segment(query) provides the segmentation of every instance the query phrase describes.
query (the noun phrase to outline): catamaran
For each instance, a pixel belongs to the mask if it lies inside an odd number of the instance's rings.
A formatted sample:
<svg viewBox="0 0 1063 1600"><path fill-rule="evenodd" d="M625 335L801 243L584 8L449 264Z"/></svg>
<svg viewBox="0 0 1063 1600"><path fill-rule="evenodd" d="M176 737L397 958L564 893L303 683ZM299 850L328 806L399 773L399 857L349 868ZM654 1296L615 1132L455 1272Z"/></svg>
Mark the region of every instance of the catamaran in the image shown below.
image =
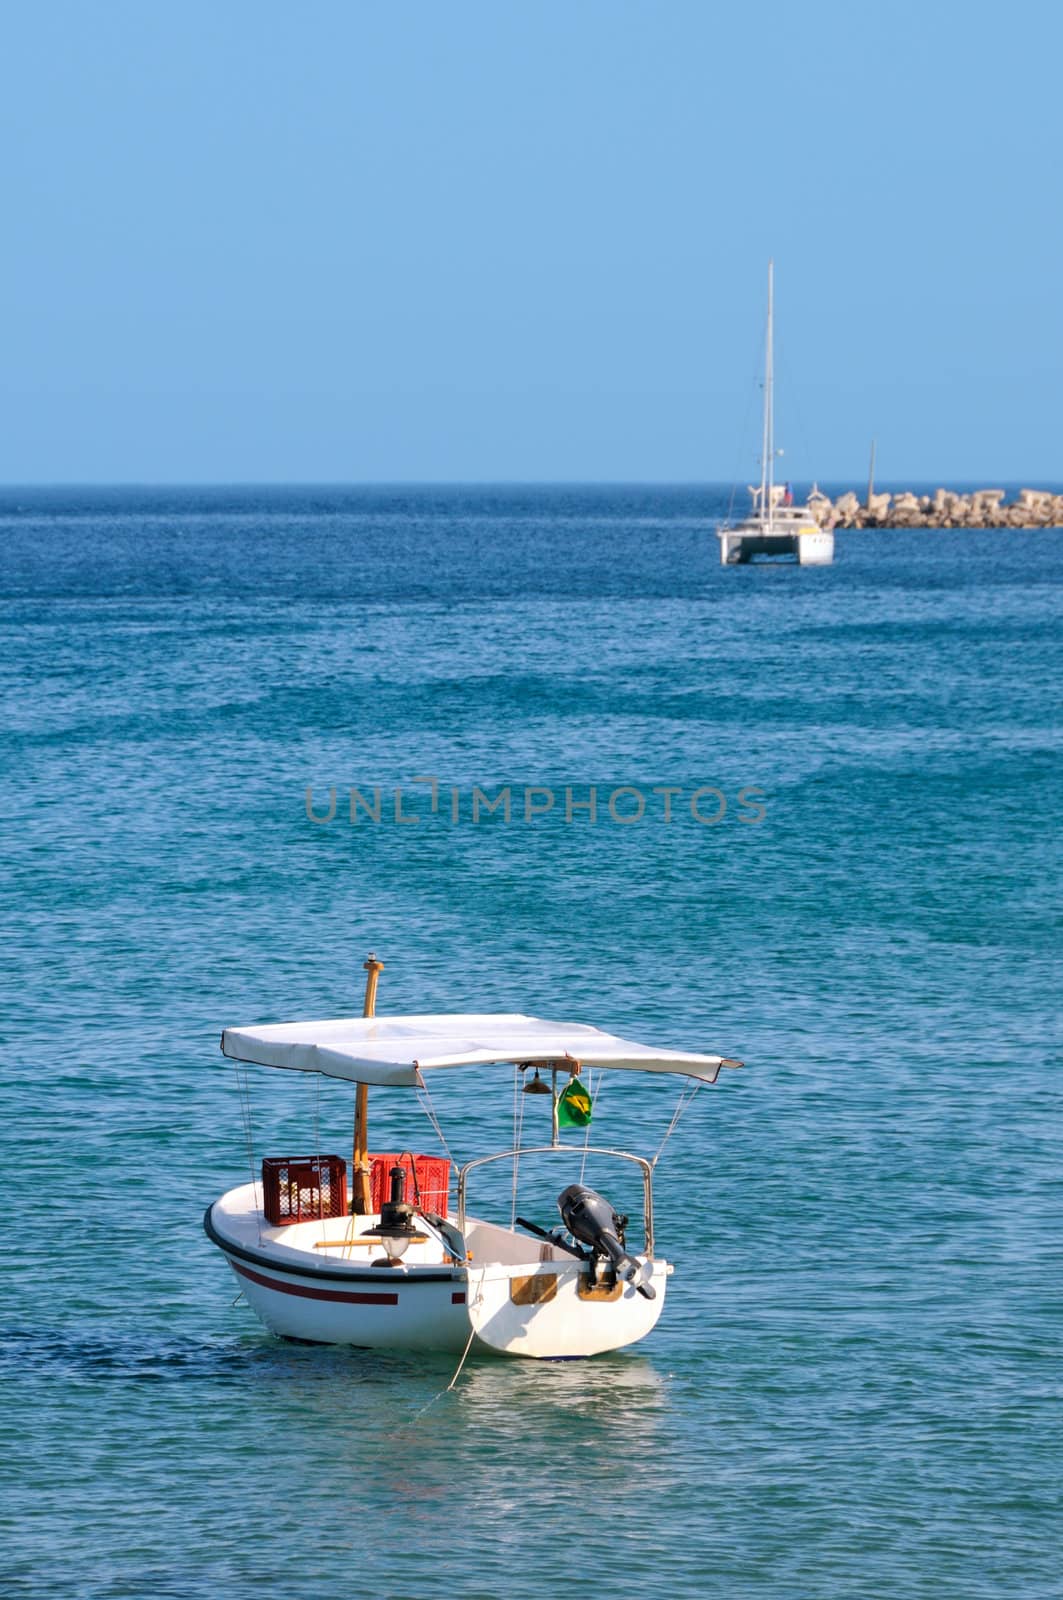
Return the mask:
<svg viewBox="0 0 1063 1600"><path fill-rule="evenodd" d="M768 261L768 306L765 363L761 480L758 487L749 486L753 504L751 514L735 525L726 522L717 529L721 563L725 565L747 563L755 556L794 556L800 565L824 565L833 563L834 531L819 526L807 505L794 505L788 485L775 483L774 467L777 454L774 439L774 261Z"/></svg>
<svg viewBox="0 0 1063 1600"><path fill-rule="evenodd" d="M246 1077L246 1063L346 1080L356 1085L350 1203L345 1158L315 1150L309 1154L264 1158L260 1173L209 1205L203 1222L207 1236L226 1258L250 1307L270 1332L289 1339L383 1349L502 1354L543 1359L593 1356L641 1341L658 1323L673 1265L657 1253L653 1217L653 1159L588 1143L591 1101L579 1073L677 1075L684 1086L672 1125L698 1088L741 1062L720 1055L694 1054L633 1042L585 1024L549 1021L517 1013L375 1016L375 997L381 962L369 956L363 1017L225 1029L220 1048ZM416 1090L441 1137L427 1087L433 1075L447 1070L488 1071L507 1065L515 1075L515 1093L550 1096L551 1138L547 1145L523 1142L523 1111L513 1148L467 1161L456 1174L456 1216L450 1217L450 1159L408 1152L370 1154L368 1147L368 1089L375 1084ZM529 1157L563 1158L582 1175L589 1154L633 1164L641 1183L641 1240L628 1239L629 1223L604 1196L571 1177L557 1198L559 1219L552 1228L516 1216L519 1167ZM513 1213L509 1226L473 1215L467 1202L471 1177L492 1162L512 1162ZM582 1142L565 1142L563 1128L585 1128Z"/></svg>

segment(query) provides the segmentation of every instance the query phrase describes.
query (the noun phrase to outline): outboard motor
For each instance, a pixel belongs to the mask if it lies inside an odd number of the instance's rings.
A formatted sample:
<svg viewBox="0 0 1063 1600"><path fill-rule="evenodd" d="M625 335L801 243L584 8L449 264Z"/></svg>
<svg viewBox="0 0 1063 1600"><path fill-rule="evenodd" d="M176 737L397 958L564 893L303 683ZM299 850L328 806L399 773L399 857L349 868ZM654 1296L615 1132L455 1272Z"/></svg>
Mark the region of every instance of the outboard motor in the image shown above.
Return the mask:
<svg viewBox="0 0 1063 1600"><path fill-rule="evenodd" d="M594 1256L608 1259L617 1277L636 1288L639 1294L649 1299L656 1299L656 1292L649 1280L651 1268L641 1265L626 1251L623 1240L621 1220L609 1202L598 1193L580 1184L572 1184L561 1193L557 1203L565 1225L574 1238L591 1247Z"/></svg>

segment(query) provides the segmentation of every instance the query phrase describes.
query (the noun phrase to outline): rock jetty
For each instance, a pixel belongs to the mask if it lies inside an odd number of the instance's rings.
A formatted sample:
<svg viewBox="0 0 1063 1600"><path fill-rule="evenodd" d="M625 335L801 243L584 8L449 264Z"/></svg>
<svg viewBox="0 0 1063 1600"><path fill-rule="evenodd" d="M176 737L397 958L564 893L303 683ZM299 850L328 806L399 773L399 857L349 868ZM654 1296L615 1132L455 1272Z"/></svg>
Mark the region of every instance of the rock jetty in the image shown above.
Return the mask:
<svg viewBox="0 0 1063 1600"><path fill-rule="evenodd" d="M1026 528L1063 527L1063 494L1023 488L1012 502L1007 503L1005 490L985 489L962 494L939 488L932 494L874 492L862 500L852 491L833 501L814 486L806 504L814 520L823 528Z"/></svg>

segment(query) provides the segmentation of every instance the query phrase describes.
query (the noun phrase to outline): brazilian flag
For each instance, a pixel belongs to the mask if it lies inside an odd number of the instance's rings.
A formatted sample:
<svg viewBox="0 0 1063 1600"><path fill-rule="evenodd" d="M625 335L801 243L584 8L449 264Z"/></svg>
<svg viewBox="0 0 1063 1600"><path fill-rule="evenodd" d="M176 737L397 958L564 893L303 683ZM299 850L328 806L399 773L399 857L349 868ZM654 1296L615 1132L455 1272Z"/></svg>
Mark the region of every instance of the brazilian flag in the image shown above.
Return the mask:
<svg viewBox="0 0 1063 1600"><path fill-rule="evenodd" d="M590 1094L578 1077L573 1077L559 1096L557 1106L559 1127L586 1127L592 1122L592 1100Z"/></svg>

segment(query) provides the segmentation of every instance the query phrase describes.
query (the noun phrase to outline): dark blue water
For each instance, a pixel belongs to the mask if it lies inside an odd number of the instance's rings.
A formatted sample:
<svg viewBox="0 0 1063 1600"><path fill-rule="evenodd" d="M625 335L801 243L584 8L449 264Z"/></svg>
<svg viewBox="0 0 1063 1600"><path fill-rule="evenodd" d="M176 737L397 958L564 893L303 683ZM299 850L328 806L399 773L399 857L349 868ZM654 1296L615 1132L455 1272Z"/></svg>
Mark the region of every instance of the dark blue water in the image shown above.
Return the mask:
<svg viewBox="0 0 1063 1600"><path fill-rule="evenodd" d="M511 1595L634 1593L770 1598L1059 1595L1060 1433L1059 719L1063 546L1058 532L839 533L834 567L719 569L711 525L727 499L710 489L4 491L0 496L4 790L3 997L6 1236L0 1421L7 1485L0 1512L4 1592L36 1596ZM471 1363L444 1399L453 1364L275 1343L254 1322L199 1226L204 1205L248 1171L235 1084L216 1046L223 1025L359 1011L367 950L382 954L381 1010L520 1009L742 1057L749 1065L700 1095L665 1150L658 1176L658 1244L678 1264L661 1324L643 1347L589 1364ZM351 1091L263 1072L253 1078L256 1154L349 1143ZM504 1072L444 1081L435 1101L460 1160L508 1143L513 1102ZM675 1105L669 1085L607 1082L596 1110L595 1136L653 1154ZM375 1148L437 1147L409 1095L373 1094ZM472 817L473 789L508 789L512 816ZM349 788L381 793L381 822L349 820ZM759 789L763 822L738 800Z"/></svg>

